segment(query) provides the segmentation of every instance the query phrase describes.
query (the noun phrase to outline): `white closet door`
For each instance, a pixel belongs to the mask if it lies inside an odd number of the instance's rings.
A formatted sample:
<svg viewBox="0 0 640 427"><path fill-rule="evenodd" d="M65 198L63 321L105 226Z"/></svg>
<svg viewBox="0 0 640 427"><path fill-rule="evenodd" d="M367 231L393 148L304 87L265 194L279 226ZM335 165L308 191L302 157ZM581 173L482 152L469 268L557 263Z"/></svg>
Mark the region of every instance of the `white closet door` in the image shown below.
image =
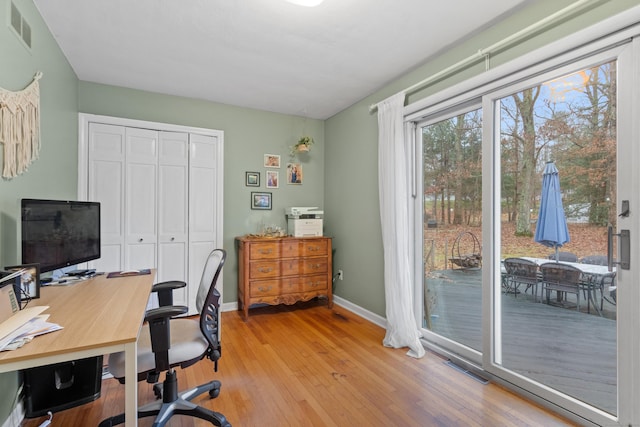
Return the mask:
<svg viewBox="0 0 640 427"><path fill-rule="evenodd" d="M158 216L158 267L157 282L173 280L188 281L188 199L189 139L187 133L167 132L159 132ZM181 305L188 305L189 287L177 289L173 291L174 304Z"/></svg>
<svg viewBox="0 0 640 427"><path fill-rule="evenodd" d="M126 226L125 249L125 269L133 269L154 268L157 264L156 254L157 250L156 210L157 204L157 175L158 153L158 132L146 129L126 128L126 183L125 222Z"/></svg>
<svg viewBox="0 0 640 427"><path fill-rule="evenodd" d="M124 127L95 123L89 123L88 154L89 173L88 182L88 200L101 202L101 258L90 263L90 267L102 271L118 271L123 269L124 261L124 186L125 133Z"/></svg>
<svg viewBox="0 0 640 427"><path fill-rule="evenodd" d="M223 159L218 159L218 138L214 136L207 136L196 134L190 134L189 225L189 286L192 291L189 294L189 302L190 314L195 312L195 299L197 290L207 257L215 247L216 237L216 204L221 203L220 196L217 191L217 164Z"/></svg>

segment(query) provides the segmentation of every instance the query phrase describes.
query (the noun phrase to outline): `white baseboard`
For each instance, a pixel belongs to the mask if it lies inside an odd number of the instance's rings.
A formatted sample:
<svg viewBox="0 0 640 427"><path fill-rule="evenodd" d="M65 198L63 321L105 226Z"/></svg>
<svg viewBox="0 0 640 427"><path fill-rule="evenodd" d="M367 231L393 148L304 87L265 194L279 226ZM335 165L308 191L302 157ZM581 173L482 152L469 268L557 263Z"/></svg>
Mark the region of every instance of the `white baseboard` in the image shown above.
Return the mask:
<svg viewBox="0 0 640 427"><path fill-rule="evenodd" d="M379 326L384 329L386 329L386 318L383 317L361 307L349 301L338 296L334 295L333 300L335 304L350 311L359 316Z"/></svg>
<svg viewBox="0 0 640 427"><path fill-rule="evenodd" d="M385 329L386 329L386 319L349 301L334 295L333 300L335 304L350 311L359 316ZM221 312L232 311L238 310L238 304L236 300L235 302L223 303L220 308Z"/></svg>

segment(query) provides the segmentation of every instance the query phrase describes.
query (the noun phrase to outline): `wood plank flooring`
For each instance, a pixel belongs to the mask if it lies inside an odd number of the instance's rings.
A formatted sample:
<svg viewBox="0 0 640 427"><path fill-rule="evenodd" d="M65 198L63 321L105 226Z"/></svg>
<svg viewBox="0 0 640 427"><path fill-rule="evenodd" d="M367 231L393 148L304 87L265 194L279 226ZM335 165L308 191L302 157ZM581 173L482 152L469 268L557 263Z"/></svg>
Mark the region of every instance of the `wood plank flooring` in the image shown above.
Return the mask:
<svg viewBox="0 0 640 427"><path fill-rule="evenodd" d="M405 355L407 349L389 349L382 345L385 330L340 307L329 308L320 300L295 305L252 309L247 323L242 320L238 312L222 312L223 332L223 351L218 373L214 373L210 362L205 360L178 373L180 390L214 379L222 381L221 395L212 401L205 395L195 399L197 403L223 413L234 426L349 426L570 426L574 424L494 384L485 385L446 365L441 357L429 352L419 361ZM91 403L54 414L53 426L93 426L104 418L122 412L124 407L124 387L111 378L103 381L101 398ZM208 425L200 420L175 417L167 425L185 427ZM146 402L153 399L151 384L139 383L139 402ZM24 420L22 427L37 427L45 418ZM140 426L151 426L151 420L142 420Z"/></svg>

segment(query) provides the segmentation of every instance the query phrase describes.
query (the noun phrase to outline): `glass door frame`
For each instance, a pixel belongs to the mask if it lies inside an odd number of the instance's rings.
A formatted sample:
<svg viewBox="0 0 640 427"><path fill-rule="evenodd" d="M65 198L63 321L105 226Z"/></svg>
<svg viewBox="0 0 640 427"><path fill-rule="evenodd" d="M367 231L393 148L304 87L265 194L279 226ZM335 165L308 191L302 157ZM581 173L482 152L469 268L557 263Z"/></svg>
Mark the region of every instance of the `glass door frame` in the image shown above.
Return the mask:
<svg viewBox="0 0 640 427"><path fill-rule="evenodd" d="M497 107L494 101L507 85L511 87L510 92L528 80L539 80L541 75L551 72L557 76L563 74L563 69L576 71L583 64L601 63L608 59L618 59L618 150L624 154L618 156L618 200L631 200L631 206L640 206L640 168L632 166L640 162L640 142L640 121L632 119L640 115L640 42L632 37L640 34L640 24L610 36L598 39L588 45L582 44L567 49L566 53L549 60L524 66L519 71L493 79L486 78L486 85L481 84L461 95L452 89L435 97L433 103L419 102L421 110L415 107L405 115L405 120L416 126L410 137L420 142L420 127L450 114L462 106L482 97L483 113L483 259L483 345L479 364L475 352L469 352L423 328L426 345L448 354L464 358L478 365L502 383L520 389L541 402L569 415L573 414L601 425L626 425L640 423L640 408L634 403L640 400L640 335L633 331L640 329L640 286L631 286L640 281L637 265L640 260L640 239L634 237L640 234L640 215L632 215L617 227L631 230L632 269L618 274L618 414L616 418L548 388L532 382L493 363L496 339L501 327L494 321L499 305L495 303L500 296L494 283L500 283L500 248L499 227L495 224L496 212L500 212L500 199L495 197L495 190L499 188L499 171L494 168L498 154L494 140L494 126L485 126L495 120ZM422 254L422 197L416 197L416 208L414 212L415 235L420 237L415 246L417 254ZM423 264L421 256L416 256L415 295L421 302L423 295ZM422 158L421 144L415 143L416 160ZM417 194L422 195L422 180L417 176ZM415 170L422 174L421 162ZM416 316L420 317L423 312L416 310Z"/></svg>
<svg viewBox="0 0 640 427"><path fill-rule="evenodd" d="M501 257L501 226L500 222L501 208L500 185L501 181L500 160L500 100L521 90L588 68L593 65L617 60L618 75L624 73L623 69L629 69L628 53L631 49L627 44L607 50L557 67L528 79L515 82L483 97L484 124L483 147L483 177L487 177L484 194L483 221L483 235L491 236L489 240L485 239L483 243L484 251L489 250L491 264L483 273L483 299L488 302L483 313L483 330L490 331L488 339L483 342L483 369L556 405L602 425L611 425L617 418L577 400L511 371L501 366L501 300L502 296L500 263ZM628 328L622 325L632 325L637 314L622 310L618 307L618 354L624 358L624 354L620 355L620 339ZM630 110L630 105L623 100L617 99L618 131L625 123L621 116ZM623 139L618 135L618 150L623 152L622 158L632 157L624 154L630 148L623 143ZM620 375L618 370L618 396L623 394ZM619 288L624 287L625 277L617 279ZM626 171L618 167L618 176L624 176ZM618 81L618 94L623 91ZM628 200L635 199L629 196Z"/></svg>

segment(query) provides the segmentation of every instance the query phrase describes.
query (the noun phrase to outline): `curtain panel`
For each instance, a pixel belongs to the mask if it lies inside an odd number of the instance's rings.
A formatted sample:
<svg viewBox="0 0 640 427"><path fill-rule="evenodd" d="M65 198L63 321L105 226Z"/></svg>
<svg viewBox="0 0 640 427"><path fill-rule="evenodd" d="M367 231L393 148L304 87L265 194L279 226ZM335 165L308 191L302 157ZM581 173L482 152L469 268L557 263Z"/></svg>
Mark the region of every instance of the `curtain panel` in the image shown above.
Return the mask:
<svg viewBox="0 0 640 427"><path fill-rule="evenodd" d="M383 344L388 347L398 348L409 347L407 355L417 358L424 357L425 350L420 341L421 334L416 324L413 306L413 283L410 259L412 240L409 233L409 188L411 165L410 152L407 148L404 133L403 113L405 94L399 93L378 104L378 126L379 136L378 153L379 195L384 257L384 274L387 326Z"/></svg>

